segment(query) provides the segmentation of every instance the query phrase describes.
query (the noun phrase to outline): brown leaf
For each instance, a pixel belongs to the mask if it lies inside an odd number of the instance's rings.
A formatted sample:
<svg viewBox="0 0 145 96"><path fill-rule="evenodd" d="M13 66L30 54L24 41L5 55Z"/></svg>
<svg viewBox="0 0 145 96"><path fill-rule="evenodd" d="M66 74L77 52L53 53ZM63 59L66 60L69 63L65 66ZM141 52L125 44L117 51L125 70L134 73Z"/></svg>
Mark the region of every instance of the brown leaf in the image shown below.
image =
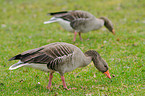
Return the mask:
<svg viewBox="0 0 145 96"><path fill-rule="evenodd" d="M117 41L120 41L119 37L118 39L117 37Z"/></svg>
<svg viewBox="0 0 145 96"><path fill-rule="evenodd" d="M140 68L144 66L143 65L139 66L136 67Z"/></svg>

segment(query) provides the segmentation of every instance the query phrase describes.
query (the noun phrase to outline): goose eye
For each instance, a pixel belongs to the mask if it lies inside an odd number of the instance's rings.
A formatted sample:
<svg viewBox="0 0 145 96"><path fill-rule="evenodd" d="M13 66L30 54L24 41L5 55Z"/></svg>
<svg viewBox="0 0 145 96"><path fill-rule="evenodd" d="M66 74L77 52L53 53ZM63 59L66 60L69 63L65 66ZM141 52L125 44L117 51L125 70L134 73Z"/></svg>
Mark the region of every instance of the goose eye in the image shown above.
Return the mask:
<svg viewBox="0 0 145 96"><path fill-rule="evenodd" d="M104 67L107 67L105 64Z"/></svg>

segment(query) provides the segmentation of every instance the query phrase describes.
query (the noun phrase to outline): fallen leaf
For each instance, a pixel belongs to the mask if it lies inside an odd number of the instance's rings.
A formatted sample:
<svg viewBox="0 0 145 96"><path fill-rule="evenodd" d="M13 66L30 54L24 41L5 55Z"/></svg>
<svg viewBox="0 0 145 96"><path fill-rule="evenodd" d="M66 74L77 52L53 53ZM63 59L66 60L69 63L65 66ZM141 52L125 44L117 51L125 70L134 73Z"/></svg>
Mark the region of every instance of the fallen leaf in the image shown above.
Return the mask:
<svg viewBox="0 0 145 96"><path fill-rule="evenodd" d="M144 66L143 65L139 66L136 67L140 68Z"/></svg>
<svg viewBox="0 0 145 96"><path fill-rule="evenodd" d="M120 41L119 37L118 39L117 37L117 41Z"/></svg>

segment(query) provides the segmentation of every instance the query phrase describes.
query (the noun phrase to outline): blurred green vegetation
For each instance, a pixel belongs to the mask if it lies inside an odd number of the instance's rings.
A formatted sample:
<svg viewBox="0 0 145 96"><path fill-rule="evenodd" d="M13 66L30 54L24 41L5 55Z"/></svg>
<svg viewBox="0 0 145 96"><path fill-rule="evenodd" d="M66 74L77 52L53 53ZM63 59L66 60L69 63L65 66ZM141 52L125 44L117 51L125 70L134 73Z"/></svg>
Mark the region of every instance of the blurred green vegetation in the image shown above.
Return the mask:
<svg viewBox="0 0 145 96"><path fill-rule="evenodd" d="M0 0L0 71L0 95L4 96L8 96L12 95L17 96L25 95L29 96L42 95L42 96L49 95L70 96L74 95L87 96L107 96L105 95L114 96L118 95L125 96L145 96L145 65L145 16L145 0L90 0L92 1L84 0L19 0ZM92 63L88 66L83 68L79 68L71 72L65 74L66 81L68 88L77 88L68 91L63 89L59 73L55 73L53 78L51 90L47 90L46 87L48 83L48 74L41 71L29 68L21 68L11 71L7 69L12 65L18 61L14 61L8 62L8 59L15 55L27 50L39 47L54 42L65 42L73 44L79 47L84 53L86 50L93 49L98 51L108 64L110 68L110 74L116 76L112 78L112 81L105 77L105 75L99 72L96 69ZM61 10L84 10L89 12L93 14L97 17L105 16L109 18L113 23L116 31L116 36L113 35L104 27L100 30L88 32L89 33L82 34L83 41L79 40L78 35L76 42L72 41L74 34L68 32L61 28L59 24L55 23L46 25L42 23L48 20L52 17L46 15L49 12L63 11Z"/></svg>

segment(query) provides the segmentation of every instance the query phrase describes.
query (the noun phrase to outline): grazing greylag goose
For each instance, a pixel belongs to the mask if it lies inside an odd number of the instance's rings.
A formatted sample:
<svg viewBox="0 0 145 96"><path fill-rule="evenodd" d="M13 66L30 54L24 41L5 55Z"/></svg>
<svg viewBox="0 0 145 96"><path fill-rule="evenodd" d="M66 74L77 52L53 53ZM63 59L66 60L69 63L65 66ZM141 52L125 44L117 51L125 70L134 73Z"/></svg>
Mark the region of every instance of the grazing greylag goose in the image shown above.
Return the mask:
<svg viewBox="0 0 145 96"><path fill-rule="evenodd" d="M103 73L109 78L111 78L111 77L108 70L108 66L106 62L102 59L98 52L94 51L95 50L90 50L84 53L77 47L71 44L62 42L55 42L57 43L52 43L41 47L39 48L34 49L26 51L13 57L9 59L9 61L14 60L19 60L18 63L14 64L15 65L10 66L9 70L17 69L18 68L23 66L24 67L29 67L41 70L41 71L50 72L49 77L49 83L47 87L47 89L50 89L52 83L51 83L53 75L53 74L55 71L59 73L61 75L61 79L63 84L63 87L66 89L68 89L65 82L64 73L69 72L79 67L84 67L88 65L92 60L94 64L97 69Z"/></svg>
<svg viewBox="0 0 145 96"><path fill-rule="evenodd" d="M115 35L115 30L114 30L112 22L108 19L109 18L103 17L97 18L90 13L85 11L77 10L74 11L64 11L60 12L48 13L49 15L54 16L48 21L44 22L44 24L50 23L57 22L66 30L70 32L74 32L74 37L73 41L77 40L76 39L77 32L78 34L79 32L79 36L80 40L82 40L81 35L81 33L85 33L91 31L91 30L95 30L100 29L104 24L106 28Z"/></svg>

